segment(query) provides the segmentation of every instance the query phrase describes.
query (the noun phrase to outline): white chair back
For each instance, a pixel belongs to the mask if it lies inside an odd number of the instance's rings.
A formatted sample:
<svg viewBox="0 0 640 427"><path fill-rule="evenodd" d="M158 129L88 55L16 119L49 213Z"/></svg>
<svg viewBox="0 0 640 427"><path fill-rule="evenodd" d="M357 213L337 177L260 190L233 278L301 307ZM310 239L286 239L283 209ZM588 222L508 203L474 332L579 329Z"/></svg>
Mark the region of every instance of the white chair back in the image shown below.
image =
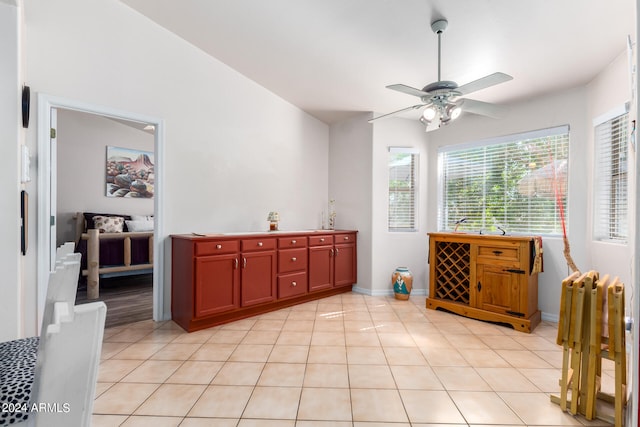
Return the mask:
<svg viewBox="0 0 640 427"><path fill-rule="evenodd" d="M45 330L46 339L40 342L35 373L35 379L31 394L30 405L47 405L37 407L42 411L32 412L27 421L30 426L46 427L90 426L103 337L106 314L106 306L102 301L74 306L62 302L54 304L53 321Z"/></svg>
<svg viewBox="0 0 640 427"><path fill-rule="evenodd" d="M75 305L80 267L81 253L70 253L59 258L56 262L56 269L50 273L40 334L42 338L44 332L53 319L53 305L57 302L64 302L71 307Z"/></svg>
<svg viewBox="0 0 640 427"><path fill-rule="evenodd" d="M56 261L70 254L74 253L75 248L75 244L72 242L66 242L60 246L56 249Z"/></svg>

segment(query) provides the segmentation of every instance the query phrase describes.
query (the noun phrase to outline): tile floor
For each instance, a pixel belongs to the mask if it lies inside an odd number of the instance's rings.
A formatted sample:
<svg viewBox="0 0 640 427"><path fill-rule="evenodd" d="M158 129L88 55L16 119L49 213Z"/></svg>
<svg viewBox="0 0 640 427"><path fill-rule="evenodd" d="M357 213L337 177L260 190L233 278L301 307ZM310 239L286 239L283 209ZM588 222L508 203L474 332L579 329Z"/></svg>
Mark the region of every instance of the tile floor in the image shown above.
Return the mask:
<svg viewBox="0 0 640 427"><path fill-rule="evenodd" d="M425 297L412 296L409 301L347 293L189 334L172 322L142 322L106 330L95 400L93 426L279 427L486 426L605 426L609 424L568 415L550 401L549 394L558 394L561 360L560 347L555 344L556 324L542 322L531 335L508 328L425 308ZM604 367L603 388L612 382L612 372Z"/></svg>

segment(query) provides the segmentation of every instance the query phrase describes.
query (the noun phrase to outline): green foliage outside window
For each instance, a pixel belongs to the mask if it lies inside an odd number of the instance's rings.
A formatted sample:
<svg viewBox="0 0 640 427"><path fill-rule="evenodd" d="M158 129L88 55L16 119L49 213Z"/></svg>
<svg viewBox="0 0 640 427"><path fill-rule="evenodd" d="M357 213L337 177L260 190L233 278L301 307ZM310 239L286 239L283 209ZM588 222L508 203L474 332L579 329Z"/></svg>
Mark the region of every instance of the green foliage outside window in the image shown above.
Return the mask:
<svg viewBox="0 0 640 427"><path fill-rule="evenodd" d="M441 202L439 206L439 229L444 230L454 230L456 221L467 218L460 231L493 232L501 228L513 233L562 234L562 228L560 206L566 210L567 180L568 134L519 140L505 143L483 145L465 149L440 152L441 178Z"/></svg>

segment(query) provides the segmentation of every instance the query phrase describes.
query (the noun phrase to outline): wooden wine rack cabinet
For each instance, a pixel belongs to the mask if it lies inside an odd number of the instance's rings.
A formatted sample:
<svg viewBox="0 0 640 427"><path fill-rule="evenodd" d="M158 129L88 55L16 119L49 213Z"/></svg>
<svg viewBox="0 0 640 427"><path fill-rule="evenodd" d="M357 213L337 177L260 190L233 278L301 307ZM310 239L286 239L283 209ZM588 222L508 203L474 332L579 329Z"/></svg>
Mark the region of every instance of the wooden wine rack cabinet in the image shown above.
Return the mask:
<svg viewBox="0 0 640 427"><path fill-rule="evenodd" d="M516 330L530 332L540 323L541 315L538 309L538 289L537 274L532 272L534 249L534 238L527 236L500 236L458 233L429 233L430 289L425 307L432 309L442 309L468 317L510 325Z"/></svg>

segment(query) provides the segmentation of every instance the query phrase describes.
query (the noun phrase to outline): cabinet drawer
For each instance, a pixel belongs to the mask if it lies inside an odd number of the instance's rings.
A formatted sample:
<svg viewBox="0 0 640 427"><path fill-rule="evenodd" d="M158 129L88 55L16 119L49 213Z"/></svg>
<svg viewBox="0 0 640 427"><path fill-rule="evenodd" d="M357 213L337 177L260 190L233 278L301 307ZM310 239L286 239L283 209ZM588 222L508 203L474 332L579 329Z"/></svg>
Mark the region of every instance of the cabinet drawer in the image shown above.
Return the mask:
<svg viewBox="0 0 640 427"><path fill-rule="evenodd" d="M333 236L331 235L319 235L315 236L315 235L309 237L309 246L317 246L332 245L333 243Z"/></svg>
<svg viewBox="0 0 640 427"><path fill-rule="evenodd" d="M517 264L520 260L519 251L519 247L493 246L478 246L478 258L485 261L502 263L503 262L513 263Z"/></svg>
<svg viewBox="0 0 640 427"><path fill-rule="evenodd" d="M278 258L278 272L280 273L296 271L302 270L306 270L307 266L307 248L301 248L299 249L294 249L280 250Z"/></svg>
<svg viewBox="0 0 640 427"><path fill-rule="evenodd" d="M276 239L270 238L265 239L245 239L241 241L241 247L243 252L253 251L257 251L272 250L276 248Z"/></svg>
<svg viewBox="0 0 640 427"><path fill-rule="evenodd" d="M335 242L336 244L345 243L355 243L356 238L355 234L349 233L351 234L339 234L335 235Z"/></svg>
<svg viewBox="0 0 640 427"><path fill-rule="evenodd" d="M239 251L239 242L236 240L231 240L227 241L219 241L197 242L195 244L195 255L199 256L221 254L225 254L237 252Z"/></svg>
<svg viewBox="0 0 640 427"><path fill-rule="evenodd" d="M281 249L298 248L302 247L306 247L307 243L307 237L302 236L300 237L294 237L278 238L278 247Z"/></svg>
<svg viewBox="0 0 640 427"><path fill-rule="evenodd" d="M307 293L307 272L299 272L301 273L296 273L278 276L278 298L285 298L299 295Z"/></svg>

